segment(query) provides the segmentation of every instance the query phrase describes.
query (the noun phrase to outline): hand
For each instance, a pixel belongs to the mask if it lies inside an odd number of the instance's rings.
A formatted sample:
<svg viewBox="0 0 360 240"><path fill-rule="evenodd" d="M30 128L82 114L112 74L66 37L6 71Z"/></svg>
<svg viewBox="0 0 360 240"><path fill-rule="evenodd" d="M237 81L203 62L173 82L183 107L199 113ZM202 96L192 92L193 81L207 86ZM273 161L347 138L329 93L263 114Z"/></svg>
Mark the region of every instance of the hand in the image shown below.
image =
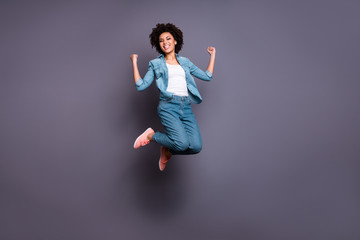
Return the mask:
<svg viewBox="0 0 360 240"><path fill-rule="evenodd" d="M215 47L211 47L211 46L207 48L207 52L212 56L215 56L216 52L216 51Z"/></svg>
<svg viewBox="0 0 360 240"><path fill-rule="evenodd" d="M132 62L137 62L138 55L137 54L133 54L129 56L131 57L130 58Z"/></svg>

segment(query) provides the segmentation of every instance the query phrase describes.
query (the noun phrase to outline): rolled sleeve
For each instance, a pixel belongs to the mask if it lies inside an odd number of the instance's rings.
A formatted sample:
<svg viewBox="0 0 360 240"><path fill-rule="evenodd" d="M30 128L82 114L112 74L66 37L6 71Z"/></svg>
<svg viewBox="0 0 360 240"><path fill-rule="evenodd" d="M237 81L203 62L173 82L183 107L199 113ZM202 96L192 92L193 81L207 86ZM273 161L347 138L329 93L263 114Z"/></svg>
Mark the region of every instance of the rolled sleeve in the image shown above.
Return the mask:
<svg viewBox="0 0 360 240"><path fill-rule="evenodd" d="M139 88L143 83L143 79L141 78L137 80L136 83L135 83L137 88Z"/></svg>
<svg viewBox="0 0 360 240"><path fill-rule="evenodd" d="M206 70L205 72L210 79L211 80L213 75L212 74L210 71Z"/></svg>

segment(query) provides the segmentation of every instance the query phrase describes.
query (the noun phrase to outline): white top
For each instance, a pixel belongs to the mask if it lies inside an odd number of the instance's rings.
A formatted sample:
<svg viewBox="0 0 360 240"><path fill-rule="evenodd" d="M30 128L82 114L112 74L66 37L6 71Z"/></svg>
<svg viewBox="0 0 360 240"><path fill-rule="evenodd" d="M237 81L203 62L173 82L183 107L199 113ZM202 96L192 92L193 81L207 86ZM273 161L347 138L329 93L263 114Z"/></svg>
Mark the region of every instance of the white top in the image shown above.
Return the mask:
<svg viewBox="0 0 360 240"><path fill-rule="evenodd" d="M168 86L166 90L167 91L179 96L188 96L188 92L184 69L179 65L171 65L167 63L166 64L168 68Z"/></svg>

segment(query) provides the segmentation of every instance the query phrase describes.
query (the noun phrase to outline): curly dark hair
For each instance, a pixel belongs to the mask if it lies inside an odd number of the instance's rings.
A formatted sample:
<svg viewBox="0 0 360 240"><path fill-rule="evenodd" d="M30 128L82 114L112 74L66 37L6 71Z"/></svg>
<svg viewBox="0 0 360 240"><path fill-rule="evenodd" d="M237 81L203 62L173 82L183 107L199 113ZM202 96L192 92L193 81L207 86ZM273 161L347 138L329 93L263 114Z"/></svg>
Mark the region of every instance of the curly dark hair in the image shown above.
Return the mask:
<svg viewBox="0 0 360 240"><path fill-rule="evenodd" d="M160 47L159 41L159 37L162 33L167 32L169 32L174 38L177 42L175 46L175 53L177 53L182 49L183 43L183 34L181 30L173 24L171 23L163 24L165 23L158 23L155 28L153 28L151 33L149 36L152 47L153 48L155 47L157 52L161 53L159 54L164 54Z"/></svg>

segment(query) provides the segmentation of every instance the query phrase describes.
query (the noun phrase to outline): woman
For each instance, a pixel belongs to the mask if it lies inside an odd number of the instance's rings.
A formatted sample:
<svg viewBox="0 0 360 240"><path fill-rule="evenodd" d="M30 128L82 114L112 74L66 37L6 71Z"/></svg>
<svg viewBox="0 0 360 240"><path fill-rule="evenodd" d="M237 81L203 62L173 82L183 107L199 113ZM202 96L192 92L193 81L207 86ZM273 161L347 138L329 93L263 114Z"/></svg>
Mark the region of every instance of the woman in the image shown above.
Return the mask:
<svg viewBox="0 0 360 240"><path fill-rule="evenodd" d="M165 24L157 24L149 36L151 44L161 54L157 58L150 61L148 66L148 70L143 79L140 75L137 64L138 55L133 53L130 57L132 62L134 79L137 90L140 91L145 90L156 78L156 84L160 92L160 99L158 107L158 114L166 132L155 132L152 128L148 128L135 140L134 147L136 149L153 141L162 145L159 163L160 170L163 171L168 160L174 155L199 153L202 147L202 142L198 124L192 111L191 103L199 104L202 100L192 75L200 79L208 81L212 79L216 52L214 47L208 47L207 51L210 55L210 60L206 71L205 72L197 67L187 58L177 55L183 44L183 35L181 30L171 23Z"/></svg>

